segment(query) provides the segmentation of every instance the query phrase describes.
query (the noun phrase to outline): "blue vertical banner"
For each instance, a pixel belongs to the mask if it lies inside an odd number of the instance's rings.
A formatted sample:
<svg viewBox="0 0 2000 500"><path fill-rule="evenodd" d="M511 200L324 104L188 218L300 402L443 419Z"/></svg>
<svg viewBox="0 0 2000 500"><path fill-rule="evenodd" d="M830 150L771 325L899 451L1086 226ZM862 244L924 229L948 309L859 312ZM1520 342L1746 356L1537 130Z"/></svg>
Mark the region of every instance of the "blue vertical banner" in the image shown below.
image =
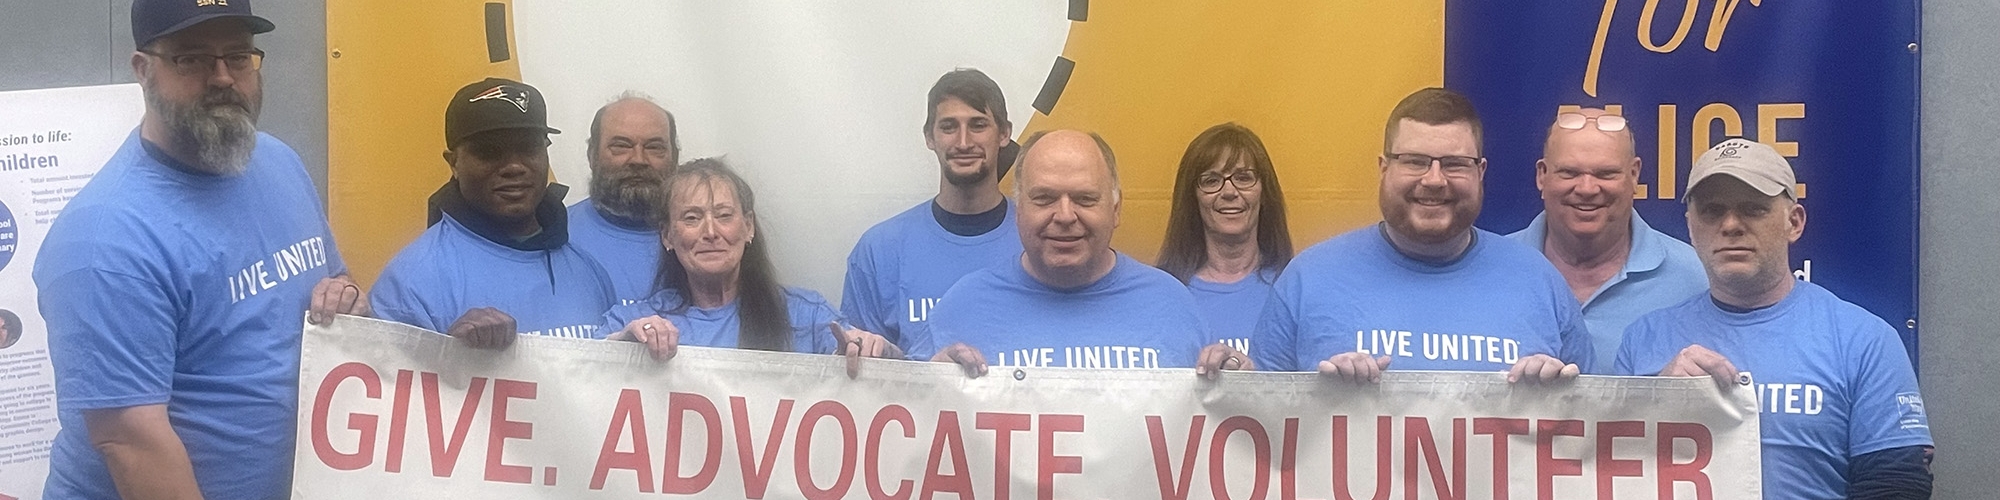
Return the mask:
<svg viewBox="0 0 2000 500"><path fill-rule="evenodd" d="M1807 214L1807 228L1790 253L1794 272L1871 311L1898 329L1915 362L1917 289L1919 1L1802 2L1786 0L1582 0L1541 2L1446 0L1445 80L1448 87L1471 96L1486 123L1487 195L1479 227L1506 233L1523 227L1543 208L1532 178L1548 125L1563 106L1605 107L1629 119L1643 163L1635 207L1652 227L1685 240L1687 233L1683 197L1690 163L1712 144L1736 135L1772 146L1791 160Z"/></svg>

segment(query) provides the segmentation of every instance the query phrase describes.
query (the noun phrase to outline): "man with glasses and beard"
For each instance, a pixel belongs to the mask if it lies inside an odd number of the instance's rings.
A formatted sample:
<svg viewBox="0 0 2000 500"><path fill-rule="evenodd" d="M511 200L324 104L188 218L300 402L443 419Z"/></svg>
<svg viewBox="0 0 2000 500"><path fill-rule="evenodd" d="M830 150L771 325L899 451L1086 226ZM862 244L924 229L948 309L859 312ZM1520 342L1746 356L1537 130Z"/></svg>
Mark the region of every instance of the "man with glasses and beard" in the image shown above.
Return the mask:
<svg viewBox="0 0 2000 500"><path fill-rule="evenodd" d="M961 68L943 75L930 90L924 131L926 146L936 154L940 176L938 194L932 199L899 213L867 230L849 255L841 312L857 328L883 335L911 354L918 354L911 339L945 291L966 274L1016 258L1022 250L1012 204L999 190L999 179L1015 155L1006 103L998 85L980 70Z"/></svg>
<svg viewBox="0 0 2000 500"><path fill-rule="evenodd" d="M290 495L303 312L315 322L331 321L332 313L367 314L360 290L347 278L313 185L295 151L254 127L262 104L260 69L264 54L254 45L253 34L272 31L273 23L252 14L248 0L213 2L136 0L130 13L135 46L130 63L148 105L142 123L52 225L33 274L50 337L61 428L52 446L46 498L283 498Z"/></svg>
<svg viewBox="0 0 2000 500"><path fill-rule="evenodd" d="M656 292L653 279L660 264L662 251L654 215L663 199L662 180L673 172L680 152L676 121L672 113L636 92L628 92L598 110L592 121L587 150L591 170L590 198L568 207L570 242L602 264L610 277L619 302L629 304L645 298Z"/></svg>
<svg viewBox="0 0 2000 500"><path fill-rule="evenodd" d="M1508 371L1509 381L1556 382L1593 369L1594 351L1576 301L1552 265L1526 246L1473 227L1483 201L1482 129L1475 108L1463 95L1432 87L1408 96L1393 109L1385 125L1384 150L1378 162L1383 223L1342 234L1299 253L1279 278L1253 339L1255 364L1261 369L1280 371L1312 370L1354 381L1377 381L1388 366L1413 370Z"/></svg>

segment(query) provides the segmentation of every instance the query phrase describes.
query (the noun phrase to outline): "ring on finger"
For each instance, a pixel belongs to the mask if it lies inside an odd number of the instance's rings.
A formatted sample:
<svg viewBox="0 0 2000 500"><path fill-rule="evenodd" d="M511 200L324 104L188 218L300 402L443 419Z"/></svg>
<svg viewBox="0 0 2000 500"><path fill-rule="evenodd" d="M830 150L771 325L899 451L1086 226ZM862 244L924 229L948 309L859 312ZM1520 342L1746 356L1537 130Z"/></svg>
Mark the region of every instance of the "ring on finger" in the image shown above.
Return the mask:
<svg viewBox="0 0 2000 500"><path fill-rule="evenodd" d="M647 324L642 327L642 330L649 332L655 330L655 326L651 324Z"/></svg>

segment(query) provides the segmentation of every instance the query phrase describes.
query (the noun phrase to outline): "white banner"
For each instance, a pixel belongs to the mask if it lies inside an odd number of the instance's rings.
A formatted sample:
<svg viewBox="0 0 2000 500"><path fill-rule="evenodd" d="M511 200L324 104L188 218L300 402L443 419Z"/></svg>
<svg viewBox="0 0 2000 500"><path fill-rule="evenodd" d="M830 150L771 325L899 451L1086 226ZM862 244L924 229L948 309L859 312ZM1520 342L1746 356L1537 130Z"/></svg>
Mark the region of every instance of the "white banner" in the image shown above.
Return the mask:
<svg viewBox="0 0 2000 500"><path fill-rule="evenodd" d="M46 329L40 315L32 272L40 244L58 213L115 152L138 123L145 107L137 84L0 92L0 500L15 498L41 498L51 443L59 428Z"/></svg>
<svg viewBox="0 0 2000 500"><path fill-rule="evenodd" d="M870 360L858 379L849 380L840 357L686 348L670 362L652 361L638 344L524 337L505 351L475 350L443 335L376 320L342 317L329 327L306 327L294 498L639 498L641 494L710 498L1273 498L1760 499L1758 421L1752 390L1719 391L1706 379L1584 377L1560 388L1507 383L1500 373L1391 372L1380 385L1359 385L1308 374L1228 373L1219 381L1200 380L1189 370L1106 371L996 368L984 378L966 379L954 365Z"/></svg>

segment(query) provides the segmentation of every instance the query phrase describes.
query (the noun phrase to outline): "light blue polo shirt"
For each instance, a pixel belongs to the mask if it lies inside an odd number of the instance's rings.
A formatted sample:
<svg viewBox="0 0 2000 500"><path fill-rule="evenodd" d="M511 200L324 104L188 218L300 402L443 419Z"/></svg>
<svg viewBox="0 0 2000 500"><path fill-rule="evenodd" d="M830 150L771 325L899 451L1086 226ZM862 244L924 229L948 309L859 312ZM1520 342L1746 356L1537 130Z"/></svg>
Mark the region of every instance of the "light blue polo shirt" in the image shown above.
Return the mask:
<svg viewBox="0 0 2000 500"><path fill-rule="evenodd" d="M1690 245L1651 228L1635 210L1631 213L1632 247L1622 270L1598 288L1582 305L1583 319L1592 335L1597 359L1601 364L1616 359L1623 333L1628 325L1644 314L1667 307L1706 292L1708 285L1704 268ZM1540 214L1524 229L1506 236L1543 253L1546 239L1546 212Z"/></svg>

